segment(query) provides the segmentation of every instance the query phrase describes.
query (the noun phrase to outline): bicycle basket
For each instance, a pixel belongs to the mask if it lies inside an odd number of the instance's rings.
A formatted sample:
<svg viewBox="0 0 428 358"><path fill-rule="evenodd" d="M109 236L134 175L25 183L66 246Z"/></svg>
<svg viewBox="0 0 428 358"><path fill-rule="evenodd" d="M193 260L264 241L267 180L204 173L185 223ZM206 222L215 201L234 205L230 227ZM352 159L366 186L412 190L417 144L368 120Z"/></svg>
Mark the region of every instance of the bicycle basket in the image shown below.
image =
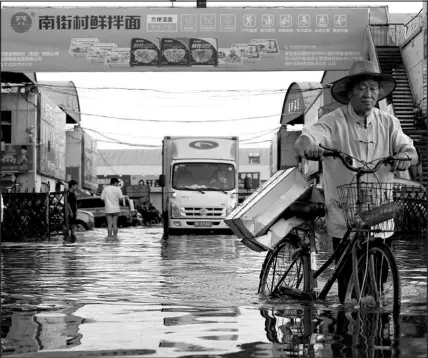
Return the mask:
<svg viewBox="0 0 428 358"><path fill-rule="evenodd" d="M342 185L338 187L338 191L342 209L348 229L369 232L395 232L409 234L413 233L419 234L425 231L427 226L427 198L425 189L423 187L389 183L361 183L359 197L356 183Z"/></svg>

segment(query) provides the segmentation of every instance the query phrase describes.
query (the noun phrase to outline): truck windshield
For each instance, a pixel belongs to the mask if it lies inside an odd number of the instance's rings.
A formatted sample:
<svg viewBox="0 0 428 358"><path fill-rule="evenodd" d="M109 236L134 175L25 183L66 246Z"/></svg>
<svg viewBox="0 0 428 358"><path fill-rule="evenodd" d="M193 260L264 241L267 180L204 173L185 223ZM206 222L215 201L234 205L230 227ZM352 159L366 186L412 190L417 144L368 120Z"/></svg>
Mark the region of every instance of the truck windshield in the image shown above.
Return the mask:
<svg viewBox="0 0 428 358"><path fill-rule="evenodd" d="M233 165L220 163L181 163L174 165L172 178L173 188L178 190L213 191L225 191L235 189L235 169Z"/></svg>

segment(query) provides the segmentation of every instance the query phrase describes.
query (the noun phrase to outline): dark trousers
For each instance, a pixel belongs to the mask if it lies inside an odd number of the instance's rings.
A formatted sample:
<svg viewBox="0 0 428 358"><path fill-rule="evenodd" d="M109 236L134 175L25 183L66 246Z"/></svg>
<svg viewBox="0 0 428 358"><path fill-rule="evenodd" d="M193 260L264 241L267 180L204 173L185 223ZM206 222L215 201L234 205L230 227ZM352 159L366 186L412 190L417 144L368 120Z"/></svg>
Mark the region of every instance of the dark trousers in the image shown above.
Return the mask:
<svg viewBox="0 0 428 358"><path fill-rule="evenodd" d="M343 303L345 299L346 291L350 276L352 273L352 258L346 261L341 273L339 274L337 279L338 281L338 294L340 302ZM381 281L382 283L386 282L388 275L388 267L383 265L382 266L382 276ZM336 250L342 238L333 237L333 250ZM387 246L391 247L392 239L387 239L384 241ZM337 264L339 257L340 259L341 252L339 252L335 260L336 264ZM379 265L379 271L380 269L380 263L378 260L377 265Z"/></svg>

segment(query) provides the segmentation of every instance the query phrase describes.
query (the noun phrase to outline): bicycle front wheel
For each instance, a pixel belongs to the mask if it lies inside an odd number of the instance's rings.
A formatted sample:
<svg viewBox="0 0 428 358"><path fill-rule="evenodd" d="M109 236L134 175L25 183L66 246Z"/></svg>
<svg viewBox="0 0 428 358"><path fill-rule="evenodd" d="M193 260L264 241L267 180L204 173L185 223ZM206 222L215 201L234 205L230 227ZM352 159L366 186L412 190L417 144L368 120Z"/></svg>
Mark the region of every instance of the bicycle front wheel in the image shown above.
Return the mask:
<svg viewBox="0 0 428 358"><path fill-rule="evenodd" d="M309 255L305 254L300 248L300 238L296 235L288 235L274 250L265 262L260 276L259 293L268 296L279 296L283 287L305 291L309 291L308 286L310 281L309 277L310 273L310 268Z"/></svg>
<svg viewBox="0 0 428 358"><path fill-rule="evenodd" d="M399 309L401 302L401 290L399 274L394 256L389 247L382 243L370 243L367 250L364 244L358 259L358 279L360 290L359 298L355 289L355 276L349 281L345 297L345 303L360 303L366 306L373 306L385 308L390 307L394 310Z"/></svg>

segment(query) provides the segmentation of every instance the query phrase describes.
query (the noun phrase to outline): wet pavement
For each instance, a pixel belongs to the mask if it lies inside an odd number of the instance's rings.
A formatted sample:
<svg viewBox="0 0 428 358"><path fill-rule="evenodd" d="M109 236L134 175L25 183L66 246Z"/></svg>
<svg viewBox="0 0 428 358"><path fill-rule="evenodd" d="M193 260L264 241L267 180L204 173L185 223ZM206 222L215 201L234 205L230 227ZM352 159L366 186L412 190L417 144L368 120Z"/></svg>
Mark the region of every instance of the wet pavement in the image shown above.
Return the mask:
<svg viewBox="0 0 428 358"><path fill-rule="evenodd" d="M398 319L388 312L344 310L338 303L335 285L327 301L305 304L299 302L269 301L257 294L259 272L266 253L252 252L235 237L226 235L176 236L163 239L162 227L121 229L118 239L106 239L106 230L102 229L78 233L76 243L64 245L60 237L42 241L1 242L2 355L13 357L294 357L427 357L427 271L424 245L425 238L393 242L402 278L403 306ZM332 248L326 239L321 246L320 265Z"/></svg>

